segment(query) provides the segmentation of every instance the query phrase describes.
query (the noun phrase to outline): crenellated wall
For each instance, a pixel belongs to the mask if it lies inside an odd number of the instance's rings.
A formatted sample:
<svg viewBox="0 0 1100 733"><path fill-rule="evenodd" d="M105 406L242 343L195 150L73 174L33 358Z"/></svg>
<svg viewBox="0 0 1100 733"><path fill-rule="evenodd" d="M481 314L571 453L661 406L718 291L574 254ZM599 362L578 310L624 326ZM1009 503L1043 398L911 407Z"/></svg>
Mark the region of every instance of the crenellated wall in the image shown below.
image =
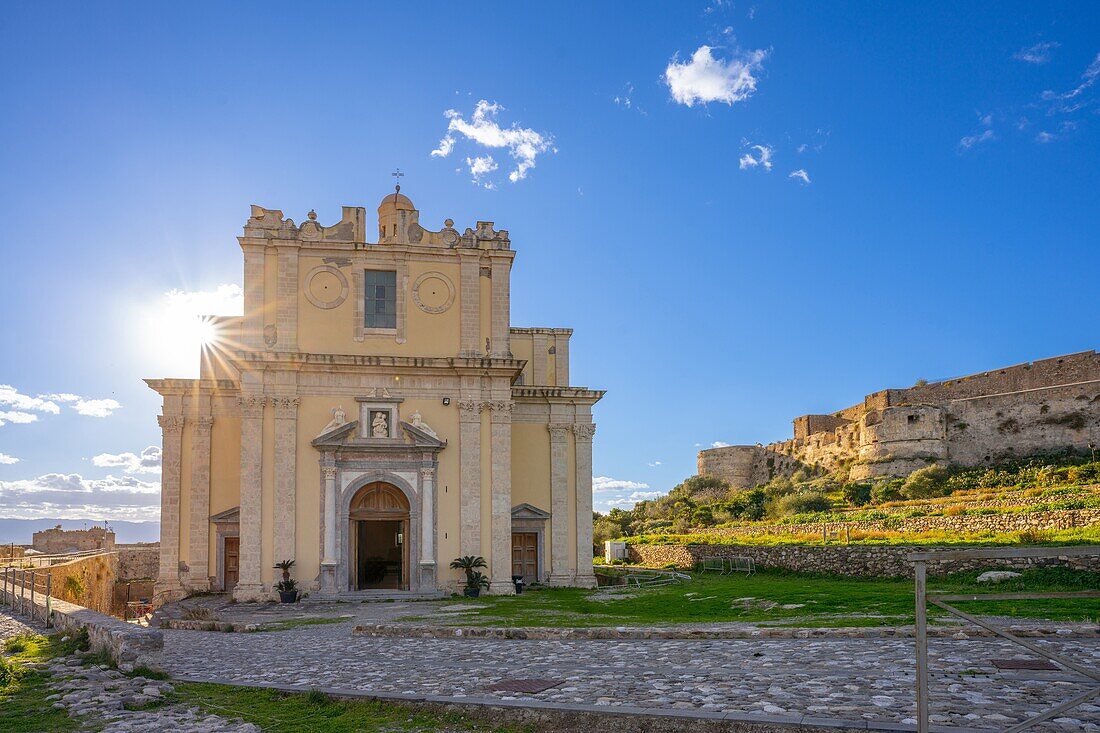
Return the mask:
<svg viewBox="0 0 1100 733"><path fill-rule="evenodd" d="M1088 450L1088 446L1100 444L1100 355L1093 350L905 389L888 389L867 395L863 402L829 415L805 415L794 419L794 438L765 446L734 446L700 451L698 458L698 473L723 477L736 487L747 488L807 467L829 472L848 467L851 480L904 475L929 464L976 466L1037 454Z"/></svg>

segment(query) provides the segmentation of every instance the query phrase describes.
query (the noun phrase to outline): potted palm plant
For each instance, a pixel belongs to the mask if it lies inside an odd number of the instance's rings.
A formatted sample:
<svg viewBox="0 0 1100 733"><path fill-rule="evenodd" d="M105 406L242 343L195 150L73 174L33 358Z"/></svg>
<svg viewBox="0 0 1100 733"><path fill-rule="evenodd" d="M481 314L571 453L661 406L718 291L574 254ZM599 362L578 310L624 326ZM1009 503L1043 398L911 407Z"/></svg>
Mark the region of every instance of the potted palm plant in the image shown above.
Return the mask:
<svg viewBox="0 0 1100 733"><path fill-rule="evenodd" d="M279 582L275 583L275 589L279 595L281 603L293 603L297 601L298 597L298 593L297 582L290 577L290 568L294 566L295 560L284 560L275 564L274 568L282 571L282 576Z"/></svg>
<svg viewBox="0 0 1100 733"><path fill-rule="evenodd" d="M475 571L468 575L466 585L464 589L464 594L466 597L475 598L479 597L480 593L483 588L487 590L490 586L490 581L483 573Z"/></svg>
<svg viewBox="0 0 1100 733"><path fill-rule="evenodd" d="M450 568L463 570L466 576L466 582L463 594L469 597L478 597L482 587L488 588L489 584L487 579L482 573L478 572L478 568L487 568L487 563L483 557L470 555L457 558L450 563Z"/></svg>

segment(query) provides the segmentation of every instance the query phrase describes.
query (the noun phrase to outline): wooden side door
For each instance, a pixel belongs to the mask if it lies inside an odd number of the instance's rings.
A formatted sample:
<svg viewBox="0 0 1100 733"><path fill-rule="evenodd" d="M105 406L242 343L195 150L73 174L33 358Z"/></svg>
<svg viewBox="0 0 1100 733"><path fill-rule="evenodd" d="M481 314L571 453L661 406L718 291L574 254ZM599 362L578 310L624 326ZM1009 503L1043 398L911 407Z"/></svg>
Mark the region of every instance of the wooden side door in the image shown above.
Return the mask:
<svg viewBox="0 0 1100 733"><path fill-rule="evenodd" d="M233 589L237 583L239 578L239 537L224 537L223 591L229 591Z"/></svg>
<svg viewBox="0 0 1100 733"><path fill-rule="evenodd" d="M538 552L537 533L531 532L514 532L512 536L512 576L522 576L527 583L535 582L538 578Z"/></svg>

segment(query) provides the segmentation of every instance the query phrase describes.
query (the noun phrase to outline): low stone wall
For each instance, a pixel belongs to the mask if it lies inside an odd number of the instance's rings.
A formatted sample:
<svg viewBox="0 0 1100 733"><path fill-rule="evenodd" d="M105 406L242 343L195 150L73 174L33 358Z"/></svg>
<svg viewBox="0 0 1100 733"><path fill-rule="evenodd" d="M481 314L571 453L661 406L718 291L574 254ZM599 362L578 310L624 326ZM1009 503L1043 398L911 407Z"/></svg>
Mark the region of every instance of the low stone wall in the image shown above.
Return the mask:
<svg viewBox="0 0 1100 733"><path fill-rule="evenodd" d="M1088 527L1100 524L1100 509L1080 509L1044 512L922 517L870 520L817 522L790 524L767 524L732 527L698 529L692 531L722 537L738 537L768 535L798 535L805 534L820 535L823 530L832 533L846 530L865 532L897 532L916 533L930 531L945 531L965 533L988 532L1053 531Z"/></svg>
<svg viewBox="0 0 1100 733"><path fill-rule="evenodd" d="M116 553L106 553L99 555L93 555L53 565L37 567L33 570L38 574L49 574L51 578L51 592L54 597L73 604L105 613L112 611L114 587L118 573L119 560Z"/></svg>
<svg viewBox="0 0 1100 733"><path fill-rule="evenodd" d="M73 633L82 630L86 630L92 651L103 651L121 669L128 672L141 666L160 671L163 646L163 636L159 631L128 623L112 617L54 597L47 598L41 594L35 594L33 601L27 596L17 593L15 602L30 618L45 619L48 611L51 626L63 632ZM4 596L3 586L0 584L0 605L9 605L13 599Z"/></svg>
<svg viewBox="0 0 1100 733"><path fill-rule="evenodd" d="M669 545L628 544L628 555L631 562L645 566L691 568L706 557L751 557L758 567L845 576L912 577L912 566L906 559L909 554L947 548L869 545L808 546L805 545L771 546L701 544ZM928 564L929 575L942 575L973 570L1000 569L1022 570L1037 567L1058 565L1100 573L1100 556L1083 557L1033 558L1018 558L998 560L966 560Z"/></svg>

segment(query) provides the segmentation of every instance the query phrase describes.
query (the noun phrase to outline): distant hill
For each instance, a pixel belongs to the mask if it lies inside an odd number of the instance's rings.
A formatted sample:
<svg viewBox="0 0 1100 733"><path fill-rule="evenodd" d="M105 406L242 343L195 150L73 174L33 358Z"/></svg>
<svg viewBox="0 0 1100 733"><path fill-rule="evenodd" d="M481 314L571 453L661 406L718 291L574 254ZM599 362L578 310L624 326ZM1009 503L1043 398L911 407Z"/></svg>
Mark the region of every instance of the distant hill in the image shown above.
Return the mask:
<svg viewBox="0 0 1100 733"><path fill-rule="evenodd" d="M22 519L0 518L0 544L31 544L33 532L55 527L60 524L64 530L84 529L97 525L102 526L103 522L88 520L40 519ZM154 542L159 540L159 522L138 522L118 521L107 523L116 534L116 543L123 544L142 542Z"/></svg>

